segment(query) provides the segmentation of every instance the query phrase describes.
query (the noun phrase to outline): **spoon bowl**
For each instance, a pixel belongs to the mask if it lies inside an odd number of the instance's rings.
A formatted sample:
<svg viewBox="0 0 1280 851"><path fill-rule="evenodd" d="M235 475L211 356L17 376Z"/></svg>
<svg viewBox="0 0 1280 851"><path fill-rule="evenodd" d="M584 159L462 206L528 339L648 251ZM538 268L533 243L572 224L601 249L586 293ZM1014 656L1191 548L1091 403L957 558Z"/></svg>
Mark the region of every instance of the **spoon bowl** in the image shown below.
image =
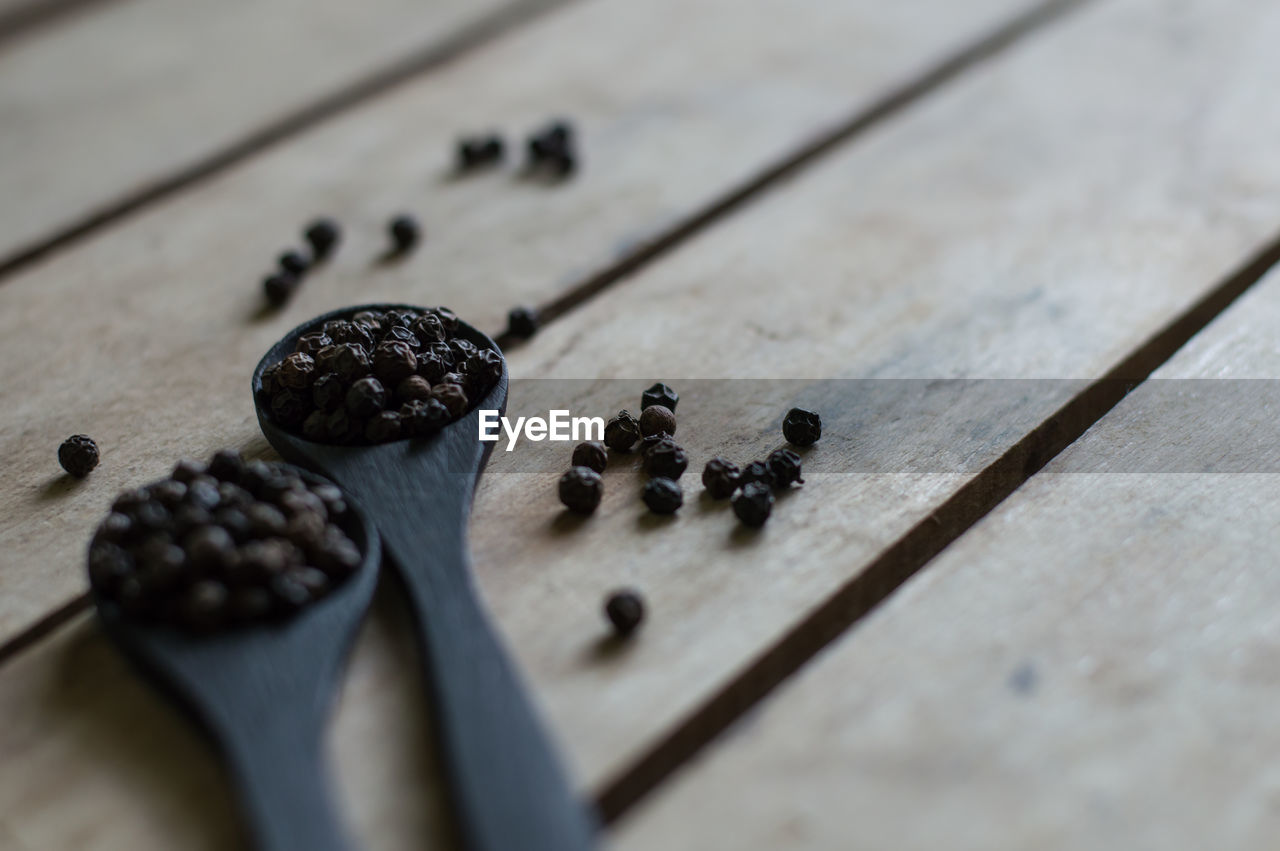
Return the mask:
<svg viewBox="0 0 1280 851"><path fill-rule="evenodd" d="M344 664L377 585L380 550L378 533L356 501L350 499L341 526L363 554L359 569L332 590L283 621L237 625L209 634L191 634L167 625L129 620L115 603L93 592L100 622L106 633L153 683L185 710L213 740L232 774L255 847L263 851L342 851L351 847L335 814L324 764L322 741ZM318 475L297 471L308 483L324 483Z"/></svg>
<svg viewBox="0 0 1280 851"><path fill-rule="evenodd" d="M473 584L466 530L475 488L494 444L479 440L480 410L505 411L509 383L504 357L501 375L483 399L432 437L356 446L317 444L278 426L260 402L263 371L292 352L299 337L337 319L348 319L362 310L425 310L416 306L379 304L353 307L323 315L289 332L260 361L251 381L258 419L266 439L286 460L329 477L366 506L380 532L388 561L401 577L414 620L432 703L438 740L460 836L470 851L581 851L593 847L594 819L575 795L515 670L483 610ZM492 339L461 321L454 336L502 354Z"/></svg>

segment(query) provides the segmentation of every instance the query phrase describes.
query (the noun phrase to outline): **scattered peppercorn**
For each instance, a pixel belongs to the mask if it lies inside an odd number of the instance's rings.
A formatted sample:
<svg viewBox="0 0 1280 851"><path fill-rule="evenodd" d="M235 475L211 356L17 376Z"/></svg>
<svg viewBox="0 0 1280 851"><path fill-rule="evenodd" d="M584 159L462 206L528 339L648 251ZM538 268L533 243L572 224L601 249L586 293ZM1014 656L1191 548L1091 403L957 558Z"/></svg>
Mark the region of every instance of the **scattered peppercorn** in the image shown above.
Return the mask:
<svg viewBox="0 0 1280 851"><path fill-rule="evenodd" d="M60 446L58 450L58 459L60 464L66 472L77 478L84 478L98 465L100 456L98 448L94 440L85 435L77 434L66 439Z"/></svg>
<svg viewBox="0 0 1280 851"><path fill-rule="evenodd" d="M798 454L791 450L784 448L779 448L769 455L766 462L773 477L774 487L782 489L789 487L792 483L804 484L801 475L801 459Z"/></svg>
<svg viewBox="0 0 1280 851"><path fill-rule="evenodd" d="M573 451L571 463L576 467L587 467L598 473L603 473L607 467L608 457L604 444L596 441L587 441L577 445Z"/></svg>
<svg viewBox="0 0 1280 851"><path fill-rule="evenodd" d="M556 121L530 135L527 142L529 170L541 170L561 178L569 176L576 170L577 158L573 128L566 121Z"/></svg>
<svg viewBox="0 0 1280 851"><path fill-rule="evenodd" d="M770 515L774 500L772 490L762 482L747 482L733 495L731 504L735 514L744 525L755 528L762 527Z"/></svg>
<svg viewBox="0 0 1280 851"><path fill-rule="evenodd" d="M666 384L660 382L654 384L642 393L641 408L642 412L651 406L660 405L674 413L679 400L678 394Z"/></svg>
<svg viewBox="0 0 1280 851"><path fill-rule="evenodd" d="M352 318L326 321L320 329L299 335L293 352L262 370L257 398L277 424L315 442L342 444L389 441L403 437L427 437L463 414L486 395L505 372L501 353L453 336L459 326L455 315L443 307L430 310L358 311ZM438 338L424 344L414 330ZM428 406L406 407L413 402L433 402Z"/></svg>
<svg viewBox="0 0 1280 851"><path fill-rule="evenodd" d="M417 220L406 214L395 216L388 224L388 231L392 241L392 255L399 255L404 254L414 249L421 238L421 230Z"/></svg>
<svg viewBox="0 0 1280 851"><path fill-rule="evenodd" d="M713 499L725 499L732 495L739 485L740 471L738 466L720 456L716 456L709 460L705 466L702 476L702 484Z"/></svg>
<svg viewBox="0 0 1280 851"><path fill-rule="evenodd" d="M288 466L258 461L245 463L238 453L223 450L205 465L189 461L179 462L172 477L120 495L97 530L89 550L88 567L91 583L99 598L132 619L170 624L195 633L284 616L331 591L359 567L362 555L345 530L349 522L345 500L334 485L309 482Z"/></svg>
<svg viewBox="0 0 1280 851"><path fill-rule="evenodd" d="M304 236L311 248L313 259L317 261L325 260L330 256L340 240L341 234L340 228L334 220L327 218L320 218L309 224L304 232Z"/></svg>
<svg viewBox="0 0 1280 851"><path fill-rule="evenodd" d="M644 460L645 470L650 476L673 480L679 479L688 466L688 459L685 450L669 438L663 438L657 442L646 451Z"/></svg>
<svg viewBox="0 0 1280 851"><path fill-rule="evenodd" d="M307 272L310 266L310 262L300 252L293 250L289 250L280 255L278 263L282 271L299 278Z"/></svg>
<svg viewBox="0 0 1280 851"><path fill-rule="evenodd" d="M790 410L786 415L783 422L783 434L787 441L798 446L809 446L817 442L821 436L821 420L818 413L797 407Z"/></svg>
<svg viewBox="0 0 1280 851"><path fill-rule="evenodd" d="M528 339L535 334L539 326L539 318L536 310L523 306L518 306L509 310L507 331L511 336L521 339Z"/></svg>
<svg viewBox="0 0 1280 851"><path fill-rule="evenodd" d="M758 482L772 489L775 483L774 475L766 461L757 460L750 463L741 469L739 477L739 485L743 486L749 483Z"/></svg>
<svg viewBox="0 0 1280 851"><path fill-rule="evenodd" d="M657 477L649 480L644 487L643 499L648 508L654 513L666 515L675 513L682 505L683 501L682 490L677 482L668 478Z"/></svg>
<svg viewBox="0 0 1280 851"><path fill-rule="evenodd" d="M269 304L277 308L283 306L292 296L299 284L299 280L295 275L282 271L267 276L263 281L264 294Z"/></svg>
<svg viewBox="0 0 1280 851"><path fill-rule="evenodd" d="M623 410L607 422L604 431L604 442L611 449L621 452L629 452L640 439L640 430L639 423L630 412Z"/></svg>
<svg viewBox="0 0 1280 851"><path fill-rule="evenodd" d="M603 492L603 482L599 473L587 466L574 466L561 476L558 485L559 498L568 509L578 514L587 515L593 513L600 503Z"/></svg>
<svg viewBox="0 0 1280 851"><path fill-rule="evenodd" d="M626 637L633 633L644 619L645 609L642 597L636 591L629 589L623 589L611 593L606 599L604 610L606 617L619 637Z"/></svg>
<svg viewBox="0 0 1280 851"><path fill-rule="evenodd" d="M641 413L639 420L640 429L642 436L650 436L660 433L664 433L668 435L675 435L677 422L674 413L668 408L662 405L654 404L644 409Z"/></svg>
<svg viewBox="0 0 1280 851"><path fill-rule="evenodd" d="M503 159L505 146L501 137L496 134L487 136L469 137L459 140L457 151L458 167L460 171L468 171L479 167L495 165Z"/></svg>

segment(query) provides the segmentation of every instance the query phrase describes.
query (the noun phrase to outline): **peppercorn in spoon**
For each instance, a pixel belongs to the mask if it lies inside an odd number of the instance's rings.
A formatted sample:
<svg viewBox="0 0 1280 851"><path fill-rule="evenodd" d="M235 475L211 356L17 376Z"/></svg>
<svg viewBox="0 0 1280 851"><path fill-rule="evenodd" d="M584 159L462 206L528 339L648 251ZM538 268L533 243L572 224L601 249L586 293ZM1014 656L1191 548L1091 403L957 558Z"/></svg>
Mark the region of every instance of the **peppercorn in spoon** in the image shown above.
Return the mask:
<svg viewBox="0 0 1280 851"><path fill-rule="evenodd" d="M334 485L282 464L242 461L237 453L221 452L207 465L181 461L170 478L119 496L95 535L87 558L93 595L104 630L155 683L186 709L214 740L235 780L254 846L262 851L342 851L350 846L331 805L322 755L323 735L343 665L376 586L380 546L375 529Z"/></svg>
<svg viewBox="0 0 1280 851"><path fill-rule="evenodd" d="M351 308L324 315L290 332L266 354L255 371L252 382L261 429L284 458L332 478L367 506L406 588L430 688L438 739L462 841L472 851L582 851L593 846L594 824L588 810L577 800L510 662L483 611L472 582L466 532L475 485L494 444L479 441L479 410L505 411L508 381L505 362L493 341L443 308L425 309L393 304Z"/></svg>

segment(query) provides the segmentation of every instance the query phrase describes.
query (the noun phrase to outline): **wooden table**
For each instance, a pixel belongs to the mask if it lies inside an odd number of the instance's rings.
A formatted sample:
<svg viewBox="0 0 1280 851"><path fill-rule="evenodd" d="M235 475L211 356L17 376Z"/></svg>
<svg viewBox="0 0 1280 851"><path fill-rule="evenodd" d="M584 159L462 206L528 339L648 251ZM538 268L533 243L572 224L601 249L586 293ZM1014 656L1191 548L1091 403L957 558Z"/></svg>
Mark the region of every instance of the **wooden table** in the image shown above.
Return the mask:
<svg viewBox="0 0 1280 851"><path fill-rule="evenodd" d="M516 454L496 453L477 496L472 547L481 590L584 794L598 803L614 848L1272 848L1280 821L1280 776L1269 762L1269 714L1280 694L1274 513L1280 498L1269 439L1243 450L1213 436L1275 427L1266 385L1222 382L1276 375L1280 253L1280 5L1262 0L700 0L366 0L0 0L0 458L0 849L224 849L242 844L229 791L202 740L135 678L86 613L83 548L113 494L226 445L268 457L247 390L247 374L271 341L305 318L357 301L445 304L496 335L513 304L539 306L546 327L508 352L515 408L545 410L570 385L574 411L608 415L657 378L684 389L680 437L694 460L679 518L655 526L637 502L638 469L610 470L604 505L587 523L563 523L550 472L528 472ZM355 653L330 739L347 819L369 849L451 847L422 699L398 600L383 592ZM744 459L778 444L778 416L819 379L856 379L806 463L811 470L759 535L738 534L724 508L699 497L696 471L718 450ZM578 126L585 160L578 176L554 187L519 178L517 166L462 181L448 176L457 134L497 127L519 151L526 132L561 114ZM342 251L282 312L262 315L258 279L304 221L324 212L347 226ZM602 652L601 596L620 584L642 589L652 616L624 652ZM387 217L403 209L422 217L428 243L406 263L375 266ZM943 394L935 417L898 419L876 412L877 388L912 386ZM55 447L76 431L98 439L103 464L83 483L60 475Z"/></svg>

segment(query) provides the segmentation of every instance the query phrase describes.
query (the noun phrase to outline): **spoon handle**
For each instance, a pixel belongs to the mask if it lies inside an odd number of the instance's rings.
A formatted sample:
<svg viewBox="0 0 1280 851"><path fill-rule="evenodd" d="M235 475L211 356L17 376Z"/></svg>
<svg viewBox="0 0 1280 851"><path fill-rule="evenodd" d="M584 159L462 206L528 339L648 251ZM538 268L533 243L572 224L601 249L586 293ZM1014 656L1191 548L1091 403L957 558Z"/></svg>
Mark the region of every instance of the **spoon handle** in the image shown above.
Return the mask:
<svg viewBox="0 0 1280 851"><path fill-rule="evenodd" d="M255 848L259 851L346 851L350 848L344 830L335 817L321 747L321 731L304 719L277 717L262 717L262 725L255 729L234 725L215 731L242 799L242 805Z"/></svg>
<svg viewBox="0 0 1280 851"><path fill-rule="evenodd" d="M468 851L583 851L594 847L593 817L572 789L514 669L480 605L471 582L464 521L451 527L440 524L427 539L401 530L386 529L384 539L390 556L400 563L415 616L444 766L448 775L460 834Z"/></svg>

